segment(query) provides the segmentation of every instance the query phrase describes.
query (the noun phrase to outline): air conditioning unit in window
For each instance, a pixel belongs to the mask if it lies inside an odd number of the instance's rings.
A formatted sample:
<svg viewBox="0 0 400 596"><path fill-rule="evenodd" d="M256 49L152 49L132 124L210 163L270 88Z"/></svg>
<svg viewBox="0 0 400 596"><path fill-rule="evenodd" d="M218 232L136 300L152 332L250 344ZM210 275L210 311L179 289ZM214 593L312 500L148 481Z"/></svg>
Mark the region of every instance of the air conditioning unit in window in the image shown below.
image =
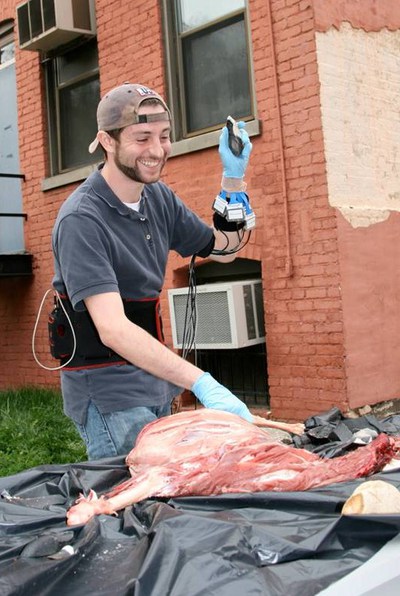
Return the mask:
<svg viewBox="0 0 400 596"><path fill-rule="evenodd" d="M201 285L197 287L196 298L197 328L195 345L197 349L235 349L265 342L263 298L261 280L247 280L242 281ZM184 345L186 310L188 288L168 289L168 297L174 348L189 347Z"/></svg>
<svg viewBox="0 0 400 596"><path fill-rule="evenodd" d="M81 35L95 36L95 23L94 0L29 0L16 6L17 13L19 45L21 49L48 51L66 43Z"/></svg>

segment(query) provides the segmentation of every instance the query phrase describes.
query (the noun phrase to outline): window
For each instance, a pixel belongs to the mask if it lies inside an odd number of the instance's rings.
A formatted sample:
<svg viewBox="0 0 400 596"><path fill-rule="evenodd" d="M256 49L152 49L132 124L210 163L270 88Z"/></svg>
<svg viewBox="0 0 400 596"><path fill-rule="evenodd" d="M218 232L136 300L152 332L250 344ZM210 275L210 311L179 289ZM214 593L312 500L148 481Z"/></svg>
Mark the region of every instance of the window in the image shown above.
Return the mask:
<svg viewBox="0 0 400 596"><path fill-rule="evenodd" d="M196 0L164 0L164 8L168 73L169 100L174 116L174 140L177 141L217 129L225 122L227 116L231 115L237 119L251 120L254 116L250 57L246 5L246 0L204 0L200 3Z"/></svg>
<svg viewBox="0 0 400 596"><path fill-rule="evenodd" d="M0 27L0 66L6 65L15 59L15 44L13 38L13 32L6 34L5 32L2 36Z"/></svg>
<svg viewBox="0 0 400 596"><path fill-rule="evenodd" d="M88 146L97 134L96 111L100 96L98 66L97 43L94 39L86 43L75 46L59 55L45 61L48 98L48 109L50 156L50 174L55 175L96 162L102 158L99 150L92 155L88 152Z"/></svg>
<svg viewBox="0 0 400 596"><path fill-rule="evenodd" d="M20 172L18 134L17 93L15 67L15 48L13 26L13 21L0 22L0 79L1 99L0 122L0 255L8 253L15 253L24 250L24 238L21 181L23 177Z"/></svg>

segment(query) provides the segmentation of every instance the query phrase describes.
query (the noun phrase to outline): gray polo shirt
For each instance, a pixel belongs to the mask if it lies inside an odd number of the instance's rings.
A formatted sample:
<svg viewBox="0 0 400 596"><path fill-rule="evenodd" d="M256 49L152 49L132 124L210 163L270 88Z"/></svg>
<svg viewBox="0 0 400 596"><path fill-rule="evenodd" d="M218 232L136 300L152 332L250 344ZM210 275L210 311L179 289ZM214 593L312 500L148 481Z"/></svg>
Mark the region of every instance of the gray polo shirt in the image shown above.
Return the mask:
<svg viewBox="0 0 400 596"><path fill-rule="evenodd" d="M101 175L100 171L96 171L69 196L60 209L53 231L52 239L55 263L54 287L60 292L66 292L76 310L85 310L84 299L90 296L107 292L119 292L122 297L137 300L157 297L162 289L169 251L174 250L184 257L197 253L209 243L214 231L203 222L162 182L145 185L138 212L129 208L118 199ZM65 412L77 422L84 423L88 401L92 400L102 413L125 409L137 406L156 406L165 404L182 390L177 387L129 364L73 371L61 371L61 378Z"/></svg>

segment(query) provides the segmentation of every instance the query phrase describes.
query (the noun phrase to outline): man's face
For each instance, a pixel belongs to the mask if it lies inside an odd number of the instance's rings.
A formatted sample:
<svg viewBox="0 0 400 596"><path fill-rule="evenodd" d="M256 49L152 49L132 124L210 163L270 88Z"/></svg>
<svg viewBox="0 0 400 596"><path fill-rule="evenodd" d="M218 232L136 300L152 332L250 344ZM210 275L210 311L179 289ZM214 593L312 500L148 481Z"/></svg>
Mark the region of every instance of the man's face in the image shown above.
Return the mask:
<svg viewBox="0 0 400 596"><path fill-rule="evenodd" d="M163 168L171 152L170 130L170 121L161 120L155 122L131 125L122 130L119 141L116 141L114 157L114 161L119 170L132 180L142 183L153 183L159 180ZM139 114L152 114L161 113L165 111L161 105L145 105L139 109Z"/></svg>

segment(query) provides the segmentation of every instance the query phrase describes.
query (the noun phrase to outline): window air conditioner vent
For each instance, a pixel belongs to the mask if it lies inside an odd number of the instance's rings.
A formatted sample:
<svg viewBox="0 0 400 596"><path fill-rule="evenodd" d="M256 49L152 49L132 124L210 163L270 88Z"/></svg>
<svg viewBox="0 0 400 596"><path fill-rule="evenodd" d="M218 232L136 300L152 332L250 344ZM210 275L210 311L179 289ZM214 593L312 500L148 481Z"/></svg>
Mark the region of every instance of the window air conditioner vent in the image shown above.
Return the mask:
<svg viewBox="0 0 400 596"><path fill-rule="evenodd" d="M95 25L94 0L29 0L17 6L18 35L20 48L25 50L48 51L58 47L82 35L95 36Z"/></svg>
<svg viewBox="0 0 400 596"><path fill-rule="evenodd" d="M197 325L195 346L199 349L235 349L265 342L263 298L261 280L247 280L238 282L198 285L196 295ZM169 307L172 327L173 346L181 349L185 331L186 308L188 288L168 290Z"/></svg>

